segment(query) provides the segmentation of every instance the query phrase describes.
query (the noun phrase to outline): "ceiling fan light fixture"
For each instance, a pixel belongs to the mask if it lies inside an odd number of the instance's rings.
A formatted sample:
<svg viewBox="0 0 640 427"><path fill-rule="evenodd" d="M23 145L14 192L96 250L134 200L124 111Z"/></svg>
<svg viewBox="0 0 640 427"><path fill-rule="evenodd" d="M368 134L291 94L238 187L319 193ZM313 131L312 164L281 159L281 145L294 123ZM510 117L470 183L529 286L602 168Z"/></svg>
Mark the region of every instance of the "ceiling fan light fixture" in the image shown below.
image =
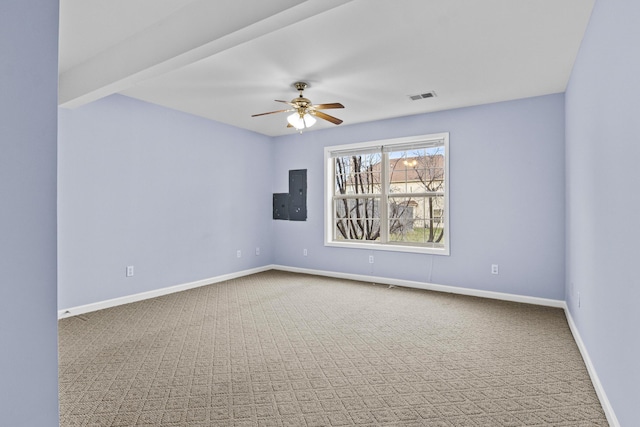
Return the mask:
<svg viewBox="0 0 640 427"><path fill-rule="evenodd" d="M303 117L303 120L305 124L305 127L309 127L313 126L316 122L316 118L309 114L305 114Z"/></svg>
<svg viewBox="0 0 640 427"><path fill-rule="evenodd" d="M296 129L300 130L311 127L316 123L316 119L314 117L307 113L303 115L297 112L296 112L287 117L287 122Z"/></svg>

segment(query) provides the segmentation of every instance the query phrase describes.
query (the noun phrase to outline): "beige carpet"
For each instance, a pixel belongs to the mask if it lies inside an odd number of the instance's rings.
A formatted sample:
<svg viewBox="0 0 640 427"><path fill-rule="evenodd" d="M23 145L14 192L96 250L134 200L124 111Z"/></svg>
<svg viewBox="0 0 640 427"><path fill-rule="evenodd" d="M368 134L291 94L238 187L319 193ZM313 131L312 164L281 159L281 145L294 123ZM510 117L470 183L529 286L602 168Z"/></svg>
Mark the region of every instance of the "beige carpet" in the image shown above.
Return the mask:
<svg viewBox="0 0 640 427"><path fill-rule="evenodd" d="M562 310L380 285L272 271L59 321L61 426L450 426L604 426L608 425Z"/></svg>

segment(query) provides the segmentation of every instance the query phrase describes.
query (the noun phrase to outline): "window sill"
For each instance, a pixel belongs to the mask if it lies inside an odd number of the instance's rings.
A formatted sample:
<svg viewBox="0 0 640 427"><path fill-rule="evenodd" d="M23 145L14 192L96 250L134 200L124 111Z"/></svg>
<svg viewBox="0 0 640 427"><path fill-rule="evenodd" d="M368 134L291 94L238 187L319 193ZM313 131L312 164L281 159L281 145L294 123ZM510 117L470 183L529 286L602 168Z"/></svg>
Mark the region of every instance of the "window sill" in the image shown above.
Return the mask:
<svg viewBox="0 0 640 427"><path fill-rule="evenodd" d="M382 251L399 252L436 255L449 256L450 252L448 247L440 248L436 248L424 246L409 246L405 245L388 243L384 244L371 242L372 243L347 242L325 241L324 246L331 247L372 250Z"/></svg>

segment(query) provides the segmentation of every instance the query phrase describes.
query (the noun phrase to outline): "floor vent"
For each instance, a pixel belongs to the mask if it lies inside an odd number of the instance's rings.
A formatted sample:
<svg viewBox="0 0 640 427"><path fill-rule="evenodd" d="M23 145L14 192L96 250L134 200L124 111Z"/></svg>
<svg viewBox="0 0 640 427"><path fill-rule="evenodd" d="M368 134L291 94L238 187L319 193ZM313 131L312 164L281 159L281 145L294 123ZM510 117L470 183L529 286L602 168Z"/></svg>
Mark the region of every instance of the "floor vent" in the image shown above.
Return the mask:
<svg viewBox="0 0 640 427"><path fill-rule="evenodd" d="M414 95L409 95L409 98L414 101L427 98L431 98L436 97L436 96L435 92L431 91L433 92L428 92L420 94Z"/></svg>

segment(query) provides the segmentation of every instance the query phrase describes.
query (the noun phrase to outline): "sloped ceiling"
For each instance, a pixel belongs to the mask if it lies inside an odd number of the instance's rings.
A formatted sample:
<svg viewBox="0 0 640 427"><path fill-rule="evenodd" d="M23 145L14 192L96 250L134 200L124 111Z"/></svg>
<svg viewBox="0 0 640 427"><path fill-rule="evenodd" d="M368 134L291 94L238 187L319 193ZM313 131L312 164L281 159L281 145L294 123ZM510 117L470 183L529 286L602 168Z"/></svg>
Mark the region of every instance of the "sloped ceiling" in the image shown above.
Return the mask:
<svg viewBox="0 0 640 427"><path fill-rule="evenodd" d="M342 125L541 95L564 92L595 0L306 0L235 0L231 2L204 0L61 0L60 21L60 106L71 108L117 93L272 136L296 132L286 128L286 113L251 118L252 114L287 108L274 99L290 100L298 95L291 84L302 79L311 85L304 95L316 103L341 102L346 108L329 112L345 121ZM412 102L409 95L435 91L435 97ZM336 126L322 120L308 131Z"/></svg>

